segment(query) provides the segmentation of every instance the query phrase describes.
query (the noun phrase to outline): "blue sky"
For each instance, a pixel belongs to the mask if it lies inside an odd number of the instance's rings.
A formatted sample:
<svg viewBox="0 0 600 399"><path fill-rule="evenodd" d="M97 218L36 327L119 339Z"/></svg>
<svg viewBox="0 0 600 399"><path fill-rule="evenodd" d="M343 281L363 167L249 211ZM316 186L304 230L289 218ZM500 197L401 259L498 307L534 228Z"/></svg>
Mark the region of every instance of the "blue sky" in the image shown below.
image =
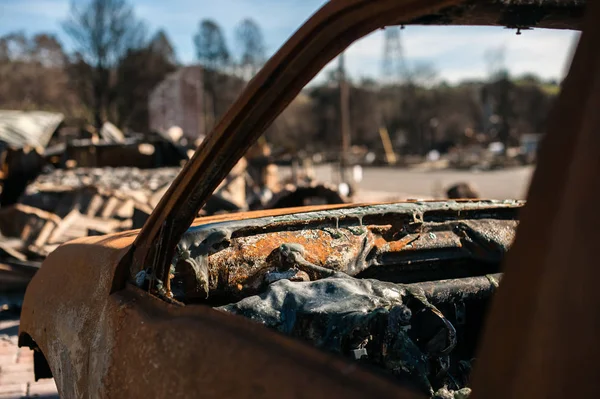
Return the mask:
<svg viewBox="0 0 600 399"><path fill-rule="evenodd" d="M539 29L522 32L518 37L514 31L495 27L426 27L408 26L402 32L403 50L408 63L428 63L434 65L441 78L453 82L469 78L483 78L490 71L484 54L491 49L504 48L505 64L512 74L535 73L547 79L560 79L569 60L572 45L577 38L577 33L568 31L556 31ZM131 0L138 17L145 19L151 29L163 28L175 45L179 59L186 64L194 62L193 36L202 18L213 18L224 28L231 47L233 43L233 32L237 23L248 16L261 24L266 40L269 54L277 50L285 41L325 0ZM68 49L70 43L62 31L61 23L69 13L70 0L0 0L0 35L17 30L23 30L28 33L43 31L56 33ZM379 31L354 44L347 52L346 64L352 77L380 77L383 49L383 33Z"/></svg>

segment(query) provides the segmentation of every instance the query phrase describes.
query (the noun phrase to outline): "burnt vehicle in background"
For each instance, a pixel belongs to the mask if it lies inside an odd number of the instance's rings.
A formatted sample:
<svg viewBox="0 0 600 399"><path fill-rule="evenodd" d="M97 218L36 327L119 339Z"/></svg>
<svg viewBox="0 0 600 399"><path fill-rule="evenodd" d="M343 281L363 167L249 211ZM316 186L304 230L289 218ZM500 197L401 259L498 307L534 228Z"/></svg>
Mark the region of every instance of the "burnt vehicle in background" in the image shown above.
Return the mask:
<svg viewBox="0 0 600 399"><path fill-rule="evenodd" d="M328 2L292 36L251 82L168 189L141 230L80 239L66 243L50 254L28 287L20 324L19 344L34 349L37 378L54 377L62 398L89 397L414 397L463 398L470 395L488 398L525 397L532 398L593 397L599 370L593 363L600 350L594 343L598 333L595 255L594 244L598 237L594 197L599 193L597 152L600 148L596 110L600 91L592 84L600 75L600 29L594 19L600 17L600 6L591 7L580 45L542 151L528 202L468 200L367 205L337 205L271 210L194 219L205 202L264 129L324 65L355 40L385 25L417 23L442 24L487 24L513 27L581 28L585 3L580 1L341 0ZM576 205L587 212L589 221L577 220ZM500 275L503 259L512 242L504 275ZM575 140L563 134L566 126L573 128ZM577 185L585 178L591 178L586 186ZM491 296L498 289L489 313ZM571 257L578 261L565 268Z"/></svg>

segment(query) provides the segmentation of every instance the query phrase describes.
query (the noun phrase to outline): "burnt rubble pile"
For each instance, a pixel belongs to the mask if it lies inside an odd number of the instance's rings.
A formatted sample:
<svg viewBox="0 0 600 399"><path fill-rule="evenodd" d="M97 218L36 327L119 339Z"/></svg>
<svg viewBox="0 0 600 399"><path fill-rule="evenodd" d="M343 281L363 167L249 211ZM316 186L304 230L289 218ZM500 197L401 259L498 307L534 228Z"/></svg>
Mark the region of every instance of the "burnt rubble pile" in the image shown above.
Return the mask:
<svg viewBox="0 0 600 399"><path fill-rule="evenodd" d="M30 269L39 267L46 256L64 242L85 236L100 235L141 228L180 171L180 167L165 167L149 169L130 167L87 168L81 167L72 169L57 169L38 176L24 191L15 204L0 208L0 263L11 269L5 273L14 274L17 268L29 267L23 281L29 281L33 274ZM245 194L252 188L247 185L247 173L244 164L237 166L222 183L200 211L198 216L247 210L253 197ZM259 206L252 209L275 208L304 205L306 198L318 198L327 203L339 203L344 201L334 190L320 184L306 184L282 189L272 197L271 201L257 201Z"/></svg>
<svg viewBox="0 0 600 399"><path fill-rule="evenodd" d="M0 211L0 264L3 268L0 272L25 283L17 285L21 291L46 256L61 244L72 239L93 235L99 235L141 228L193 152L194 145L190 143L184 145L174 136L155 134L126 136L110 125L91 138L83 139L66 139L62 142L34 150L28 147L0 147L1 178ZM304 205L311 203L341 203L345 201L334 188L315 183L280 187L277 172L270 158L262 156L270 152L268 146L263 146L251 157L255 160L249 165L245 157L240 160L199 212L199 216L255 209L276 208Z"/></svg>
<svg viewBox="0 0 600 399"><path fill-rule="evenodd" d="M164 168L143 170L135 168L80 168L72 170L56 170L48 174L40 175L33 183L29 185L17 204L0 209L0 229L2 236L0 243L2 262L8 264L16 264L38 267L43 259L59 245L71 239L92 235L107 234L141 227L148 216L179 171L179 168Z"/></svg>
<svg viewBox="0 0 600 399"><path fill-rule="evenodd" d="M11 291L22 292L47 255L59 245L72 239L91 235L106 234L143 226L142 225L164 192L189 158L190 144L179 142L172 135L153 132L144 134L132 133L126 135L108 121L100 129L88 128L80 130L62 126L63 115L39 112L1 111L0 120L7 126L0 138L1 189L0 200L0 269L3 292Z"/></svg>
<svg viewBox="0 0 600 399"><path fill-rule="evenodd" d="M151 169L141 169L130 167L120 167L118 168L81 168L70 170L56 170L51 173L40 175L33 184L27 188L26 194L30 196L34 192L70 189L75 189L90 186L94 186L101 190L122 193L129 193L143 191L152 193L170 184L177 175L181 169L172 167Z"/></svg>

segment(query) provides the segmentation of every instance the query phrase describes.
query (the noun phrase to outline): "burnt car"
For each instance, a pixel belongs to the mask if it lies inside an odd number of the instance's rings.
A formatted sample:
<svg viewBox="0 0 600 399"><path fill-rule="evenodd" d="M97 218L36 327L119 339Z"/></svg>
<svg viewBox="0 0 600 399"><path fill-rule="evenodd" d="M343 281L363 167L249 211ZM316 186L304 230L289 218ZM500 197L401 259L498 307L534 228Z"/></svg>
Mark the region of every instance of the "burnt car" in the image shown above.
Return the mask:
<svg viewBox="0 0 600 399"><path fill-rule="evenodd" d="M403 24L491 24L523 29L531 26L580 29L586 4L578 0L511 1L407 0L342 0L328 2L288 40L251 82L174 181L141 230L79 239L62 245L49 255L28 287L22 311L18 345L34 349L36 378L54 377L62 398L99 397L306 397L414 397L463 398L470 395L488 398L522 397L526 398L593 397L596 393L598 344L596 276L594 243L597 239L598 149L596 105L600 95L595 83L600 75L598 5L590 6L584 33L542 149L528 202L471 200L365 205L337 205L282 209L193 219L206 200L267 126L323 66L355 40L385 26ZM563 133L568 127L575 133L570 138Z"/></svg>

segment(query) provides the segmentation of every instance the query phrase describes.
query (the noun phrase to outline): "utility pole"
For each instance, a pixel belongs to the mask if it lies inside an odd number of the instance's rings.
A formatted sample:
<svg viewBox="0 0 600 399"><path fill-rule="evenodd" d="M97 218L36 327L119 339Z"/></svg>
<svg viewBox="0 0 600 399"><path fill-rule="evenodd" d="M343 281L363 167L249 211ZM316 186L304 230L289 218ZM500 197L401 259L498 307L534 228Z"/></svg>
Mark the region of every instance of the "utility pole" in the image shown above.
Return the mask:
<svg viewBox="0 0 600 399"><path fill-rule="evenodd" d="M346 75L344 53L341 53L338 58L338 72L340 101L340 123L341 143L340 166L340 182L350 184L349 180L347 178L348 155L350 146L349 93L349 89Z"/></svg>

